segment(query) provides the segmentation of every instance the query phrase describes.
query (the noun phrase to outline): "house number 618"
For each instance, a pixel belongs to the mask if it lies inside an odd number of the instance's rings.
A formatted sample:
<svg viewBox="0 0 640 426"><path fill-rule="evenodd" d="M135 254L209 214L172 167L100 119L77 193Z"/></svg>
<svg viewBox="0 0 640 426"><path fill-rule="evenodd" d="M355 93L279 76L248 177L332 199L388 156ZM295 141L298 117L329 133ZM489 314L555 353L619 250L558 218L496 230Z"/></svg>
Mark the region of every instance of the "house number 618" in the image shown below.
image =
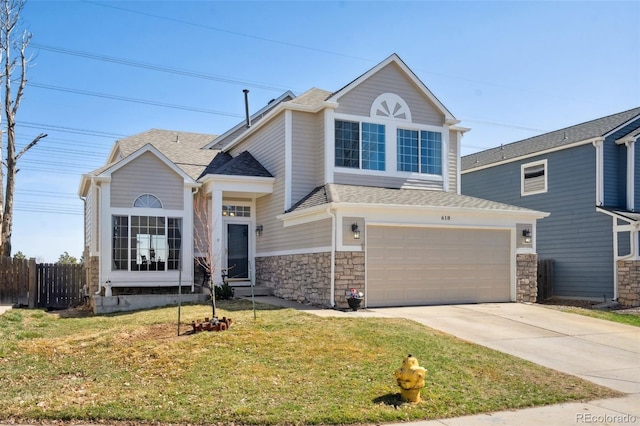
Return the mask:
<svg viewBox="0 0 640 426"><path fill-rule="evenodd" d="M441 220L444 221L450 221L451 219L451 217L447 215L443 215L442 217L441 215Z"/></svg>

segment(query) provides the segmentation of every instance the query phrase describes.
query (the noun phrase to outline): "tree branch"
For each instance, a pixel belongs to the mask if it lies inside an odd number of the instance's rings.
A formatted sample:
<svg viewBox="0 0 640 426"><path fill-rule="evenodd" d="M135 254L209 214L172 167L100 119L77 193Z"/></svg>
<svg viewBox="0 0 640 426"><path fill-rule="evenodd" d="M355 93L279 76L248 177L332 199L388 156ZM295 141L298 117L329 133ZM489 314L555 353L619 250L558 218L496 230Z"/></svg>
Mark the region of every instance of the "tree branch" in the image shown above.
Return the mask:
<svg viewBox="0 0 640 426"><path fill-rule="evenodd" d="M34 146L42 139L48 136L47 134L42 133L39 135L20 151L15 157L15 161L16 161L27 151Z"/></svg>

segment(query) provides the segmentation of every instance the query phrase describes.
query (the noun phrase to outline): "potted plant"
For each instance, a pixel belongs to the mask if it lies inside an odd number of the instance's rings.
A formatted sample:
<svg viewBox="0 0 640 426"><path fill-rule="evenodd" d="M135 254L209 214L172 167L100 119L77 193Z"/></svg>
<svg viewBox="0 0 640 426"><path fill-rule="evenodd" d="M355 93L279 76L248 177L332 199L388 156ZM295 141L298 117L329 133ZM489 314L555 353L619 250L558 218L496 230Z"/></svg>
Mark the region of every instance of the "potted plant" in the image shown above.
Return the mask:
<svg viewBox="0 0 640 426"><path fill-rule="evenodd" d="M362 302L364 299L364 295L362 292L358 292L355 288L350 288L346 293L346 298L349 306L353 311L357 311L361 306Z"/></svg>

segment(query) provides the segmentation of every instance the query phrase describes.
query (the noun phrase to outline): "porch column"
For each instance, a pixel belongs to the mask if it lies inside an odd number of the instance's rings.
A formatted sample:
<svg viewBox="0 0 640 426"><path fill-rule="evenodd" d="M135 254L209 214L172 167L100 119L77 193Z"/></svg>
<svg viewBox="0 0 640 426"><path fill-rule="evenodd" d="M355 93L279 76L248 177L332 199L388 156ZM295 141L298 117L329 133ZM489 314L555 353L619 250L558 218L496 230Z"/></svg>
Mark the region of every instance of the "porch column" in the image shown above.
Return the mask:
<svg viewBox="0 0 640 426"><path fill-rule="evenodd" d="M213 252L213 260L214 266L213 281L215 285L222 285L221 269L224 267L223 262L223 230L222 207L222 190L216 189L214 185L212 189L211 206L212 233L211 237Z"/></svg>

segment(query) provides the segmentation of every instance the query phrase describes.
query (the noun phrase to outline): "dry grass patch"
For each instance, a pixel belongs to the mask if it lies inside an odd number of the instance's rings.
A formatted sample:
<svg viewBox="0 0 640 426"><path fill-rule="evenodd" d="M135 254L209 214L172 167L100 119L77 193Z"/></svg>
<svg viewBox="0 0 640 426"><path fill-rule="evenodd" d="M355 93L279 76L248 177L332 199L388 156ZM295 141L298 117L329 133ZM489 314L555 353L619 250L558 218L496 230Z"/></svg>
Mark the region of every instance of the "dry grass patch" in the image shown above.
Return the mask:
<svg viewBox="0 0 640 426"><path fill-rule="evenodd" d="M220 302L219 315L233 318L231 330L177 336L177 308L98 317L67 317L35 311L14 310L0 317L0 420L20 419L33 420L134 421L201 424L222 423L253 424L331 424L372 423L441 418L569 401L616 396L614 391L452 337L407 320L390 319L322 318L296 311L261 306L255 321L250 304L243 301ZM408 352L414 354L428 371L422 404L402 404L392 375ZM182 312L182 332L189 330L191 321L209 316L210 306L186 306Z"/></svg>

